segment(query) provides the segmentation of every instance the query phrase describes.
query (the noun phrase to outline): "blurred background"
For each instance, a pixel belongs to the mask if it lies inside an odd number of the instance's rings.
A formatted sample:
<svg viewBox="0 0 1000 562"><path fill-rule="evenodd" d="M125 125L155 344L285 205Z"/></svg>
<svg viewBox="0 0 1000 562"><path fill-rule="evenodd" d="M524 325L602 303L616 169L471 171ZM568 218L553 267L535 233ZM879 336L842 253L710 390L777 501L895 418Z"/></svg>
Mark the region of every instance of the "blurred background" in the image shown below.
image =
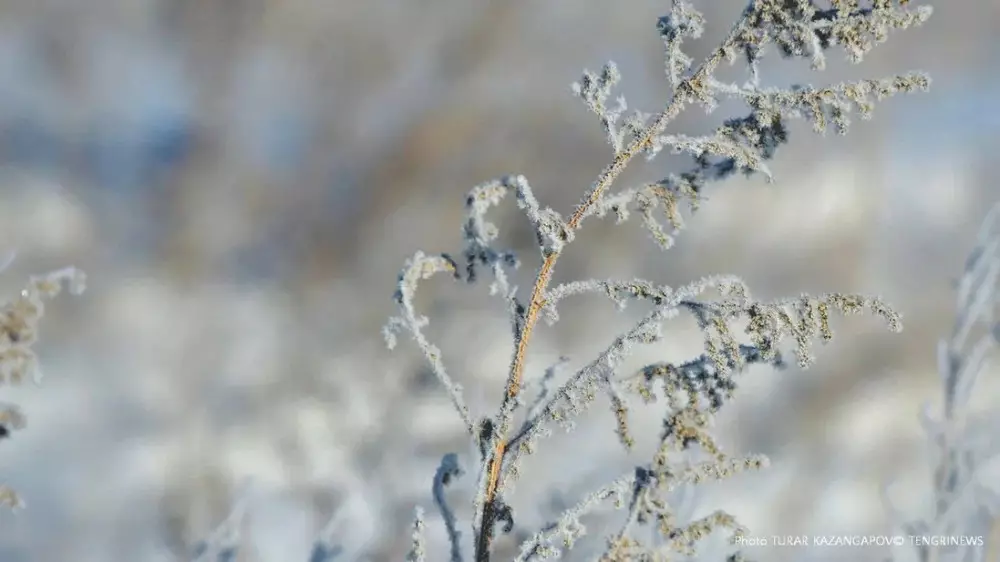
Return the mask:
<svg viewBox="0 0 1000 562"><path fill-rule="evenodd" d="M0 478L22 494L28 509L0 515L0 561L184 561L242 498L248 511L240 560L306 560L313 540L326 525L349 560L400 560L407 549L413 506L430 506L431 478L444 452L471 459L459 419L408 339L390 354L378 331L393 310L395 275L413 251L458 251L465 193L481 181L513 172L526 175L542 203L567 213L611 155L597 120L570 93L570 83L610 59L618 62L630 107L655 112L669 95L655 23L669 2L310 0L18 0L0 2L0 245L18 257L0 278L0 289L12 296L30 275L73 264L89 273L88 292L52 303L41 325L42 384L3 389L28 415L29 427L4 444ZM637 222L590 221L557 268L557 282L583 277L644 276L674 285L710 273L740 274L761 298L836 291L880 294L904 314L905 332L891 335L876 317L836 319L837 336L808 372L751 370L737 399L718 421L719 438L730 453L767 453L773 468L700 490L694 510L729 509L757 535L886 532L890 527L879 494L885 483L902 510L919 515L930 488L926 439L916 419L921 403L940 403L933 347L953 321L953 287L980 221L1000 191L991 171L999 133L1000 3L942 1L926 26L893 35L858 67L833 50L825 73L810 73L805 62L769 59L762 75L769 85L822 84L922 69L933 76L932 92L880 102L871 122L855 121L848 137L815 135L801 122L772 166L776 183L738 178L711 186L707 200L669 254L660 252ZM464 287L436 278L417 303L432 319L428 334L437 342L476 415L493 414L512 350L502 307L482 286ZM570 435L556 434L526 466L513 501L520 532L532 529L580 495L650 457L648 439L630 457L617 446L611 413L600 402ZM581 366L642 311L617 316L605 300L567 300L562 323L539 331L528 370L536 375L562 354ZM506 245L520 249L524 266L515 281L526 291L538 262L532 234L510 200L494 214ZM698 355L701 337L688 319L669 326L668 344L639 353L627 365ZM787 549L751 551L768 560L881 560L881 549ZM708 22L706 36L689 51L702 56L728 30L744 3L729 0L700 3ZM710 116L695 107L676 123L676 131L702 134L745 109L725 106ZM686 161L666 157L628 169L618 187L661 177ZM448 494L465 517L475 466ZM432 551L443 557L444 530L432 509L428 524ZM656 406L635 413L652 438L659 428ZM996 377L986 377L980 394L986 407Z"/></svg>

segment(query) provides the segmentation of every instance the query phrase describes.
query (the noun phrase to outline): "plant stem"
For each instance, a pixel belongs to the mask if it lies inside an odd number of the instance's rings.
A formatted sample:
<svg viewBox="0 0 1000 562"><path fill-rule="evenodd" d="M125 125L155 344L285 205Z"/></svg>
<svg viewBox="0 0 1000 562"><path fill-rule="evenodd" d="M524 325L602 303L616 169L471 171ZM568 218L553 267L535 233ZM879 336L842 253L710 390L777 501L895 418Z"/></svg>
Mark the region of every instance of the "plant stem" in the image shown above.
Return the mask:
<svg viewBox="0 0 1000 562"><path fill-rule="evenodd" d="M546 255L537 275L522 329L518 336L507 382L502 411L507 411L520 392L529 341L545 300L544 296L551 280L555 265L562 252L558 251ZM645 134L616 156L613 162L602 171L590 193L578 207L567 224L567 231L576 231L589 209L599 200L630 161L679 113L683 103L675 97L675 101L657 117L656 121L647 129ZM489 562L496 495L503 458L506 451L508 424L500 424L496 445L491 458L482 519L480 523L475 558L477 562Z"/></svg>
<svg viewBox="0 0 1000 562"><path fill-rule="evenodd" d="M590 191L577 207L567 223L567 231L575 232L592 207L597 203L633 158L652 145L653 141L681 111L689 100L696 99L695 92L701 90L704 83L722 60L725 50L735 39L747 20L748 8L723 42L692 75L679 84L668 105L642 133L622 151L616 154L614 160L602 170ZM546 255L535 280L522 329L518 335L500 412L513 412L513 404L520 392L529 342L545 299L545 294L550 283L556 262L561 254L561 250ZM508 443L509 420L501 420L497 427L496 444L489 462L488 477L486 481L482 516L479 522L475 556L476 562L489 562L496 512L496 503L500 473Z"/></svg>

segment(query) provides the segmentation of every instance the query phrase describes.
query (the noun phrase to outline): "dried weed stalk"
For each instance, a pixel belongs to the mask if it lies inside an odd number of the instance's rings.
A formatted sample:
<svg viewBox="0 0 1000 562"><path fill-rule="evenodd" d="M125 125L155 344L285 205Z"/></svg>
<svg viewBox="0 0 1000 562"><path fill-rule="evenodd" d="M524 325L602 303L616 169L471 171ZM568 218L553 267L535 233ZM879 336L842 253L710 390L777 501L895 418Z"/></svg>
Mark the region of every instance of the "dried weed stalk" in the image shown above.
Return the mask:
<svg viewBox="0 0 1000 562"><path fill-rule="evenodd" d="M629 110L624 97L611 97L621 75L613 62L596 72L586 71L572 90L598 118L614 154L568 217L540 204L524 176L512 175L478 185L468 194L462 257L418 252L403 267L395 297L400 313L389 320L384 332L391 349L400 331L411 335L448 394L469 435L481 452L471 547L476 562L490 561L495 534L513 529L513 507L505 501L523 458L538 447L553 425L568 425L601 394L609 397L621 442L630 447L629 394L652 402L659 386L666 399L660 443L651 461L598 490L524 542L516 559L524 562L562 556L586 530L580 518L608 499L627 510L626 523L608 537L602 561L662 560L672 553L692 553L699 540L717 528L738 536L745 529L724 511L692 522L678 522L665 495L682 484L723 478L765 465L763 456L733 458L720 451L709 432L710 421L736 390L739 373L752 363L782 364L781 343L791 339L798 364L805 369L813 362L812 343L831 340L831 313L850 315L866 311L882 317L893 332L901 330L899 316L879 298L840 294L798 297L768 302L755 300L742 280L731 276L713 276L676 288L641 279L584 280L551 287L554 268L587 218L614 215L620 223L636 212L658 246L668 250L682 226L681 204L695 211L707 183L739 174L771 176L766 164L789 139L788 120L807 119L818 133L830 127L846 134L852 112L868 120L875 102L897 94L928 89L929 77L918 72L820 87L799 84L784 88L762 87L760 63L770 47L785 57L807 58L814 70L823 70L826 50L839 45L856 64L892 31L923 23L932 13L929 7L911 8L906 1L875 0L865 8L856 0L834 0L825 7L811 0L753 0L721 43L698 65L683 49L686 41L701 36L705 19L687 0L677 0L656 25L665 48L665 71L672 90L671 98L655 114ZM513 345L507 380L497 411L485 417L469 411L460 385L448 374L439 349L424 336L428 320L413 308L418 283L440 273L472 283L484 273L491 279L490 292L501 299L510 319ZM629 301L645 301L650 312L557 388L551 388L549 375L526 397L526 357L540 316L554 324L562 299L579 294L601 294L623 307ZM541 263L527 300L521 300L507 273L520 264L514 253L494 247L498 228L486 220L486 212L511 193L536 233ZM660 342L664 322L683 312L693 315L705 336L705 353L682 364L657 363L623 377L619 367L636 345ZM692 156L690 168L655 181L613 192L614 181L635 157L653 158L663 149ZM669 132L669 125L692 104L711 112L723 97L743 100L749 113L726 120L709 135L694 137ZM460 562L465 551L452 513L439 492L443 475L458 476L457 458L449 454L435 480L435 498L451 538L451 562ZM749 67L743 84L720 82L715 75L719 66L741 60ZM654 525L662 539L655 545L643 544L635 528ZM423 539L416 536L410 560L425 560ZM746 320L745 341L730 327L738 320ZM707 460L691 464L688 453L700 451ZM413 526L418 536L425 526L421 516Z"/></svg>

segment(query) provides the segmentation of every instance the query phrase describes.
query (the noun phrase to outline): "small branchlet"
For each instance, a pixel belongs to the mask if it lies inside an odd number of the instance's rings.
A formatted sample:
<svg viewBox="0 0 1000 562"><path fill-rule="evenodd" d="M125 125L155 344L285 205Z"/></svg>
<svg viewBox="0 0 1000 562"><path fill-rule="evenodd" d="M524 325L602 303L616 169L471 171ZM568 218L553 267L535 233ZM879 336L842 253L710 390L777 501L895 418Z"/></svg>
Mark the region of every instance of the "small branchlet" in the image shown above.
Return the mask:
<svg viewBox="0 0 1000 562"><path fill-rule="evenodd" d="M443 490L454 480L462 476L464 472L459 464L457 455L452 452L443 457L434 479L432 493L445 525L451 548L450 562L462 562L463 558L460 548L461 535L457 528L456 519L453 511L447 504Z"/></svg>
<svg viewBox="0 0 1000 562"><path fill-rule="evenodd" d="M702 14L694 9L689 2L681 1L675 1L669 14L658 19L657 28L664 45L664 52L666 61L665 72L670 85L675 91L679 89L684 77L690 73L694 59L683 52L681 47L685 38L698 39L704 31L705 20Z"/></svg>
<svg viewBox="0 0 1000 562"><path fill-rule="evenodd" d="M461 386L453 381L445 368L440 349L429 342L423 332L423 328L429 323L427 317L417 314L413 301L419 281L428 279L438 273L446 272L457 278L459 277L457 263L446 254L428 256L418 251L406 266L399 276L398 286L394 298L401 311L400 316L390 318L383 330L383 334L390 349L395 347L397 340L396 336L398 332L405 330L409 332L430 365L435 375L444 387L452 401L453 405L460 414L470 435L475 431L470 414L464 400Z"/></svg>
<svg viewBox="0 0 1000 562"><path fill-rule="evenodd" d="M634 139L640 131L645 120L644 115L638 114L627 120L624 127L619 130L617 123L621 116L628 108L624 96L617 97L615 105L608 108L607 102L613 87L617 85L621 78L617 65L609 61L598 75L586 69L581 80L572 84L572 92L581 99L591 111L597 115L607 135L608 141L614 148L616 154L624 150L628 141Z"/></svg>
<svg viewBox="0 0 1000 562"><path fill-rule="evenodd" d="M764 40L772 41L784 57L802 57L811 59L813 69L821 70L826 66L823 51L835 45L843 46L850 63L860 63L866 54L887 40L890 30L901 30L924 23L932 13L931 6L923 6L913 9L906 7L909 1L875 0L871 8L860 8L860 0L832 0L832 9L819 9L813 1L756 0L752 5L749 22L755 27L767 31L766 35L750 39L746 42L748 46L759 47Z"/></svg>

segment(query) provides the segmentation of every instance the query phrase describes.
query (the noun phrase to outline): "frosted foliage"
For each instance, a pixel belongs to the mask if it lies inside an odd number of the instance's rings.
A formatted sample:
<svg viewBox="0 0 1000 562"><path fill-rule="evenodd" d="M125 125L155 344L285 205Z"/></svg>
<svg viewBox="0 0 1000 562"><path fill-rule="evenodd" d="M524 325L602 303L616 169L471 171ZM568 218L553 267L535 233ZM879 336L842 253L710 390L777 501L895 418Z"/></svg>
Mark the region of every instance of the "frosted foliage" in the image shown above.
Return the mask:
<svg viewBox="0 0 1000 562"><path fill-rule="evenodd" d="M612 561L690 559L711 536L733 539L749 532L733 515L719 509L697 518L673 504L674 492L765 468L769 460L761 455L735 455L724 451L711 431L718 412L730 402L751 364L786 369L790 353L801 370L813 365L815 346L832 340L837 317L867 313L880 318L891 332L901 331L900 315L878 297L838 293L759 300L738 276L713 275L674 287L631 276L552 283L556 263L575 241L586 218L614 216L620 224L637 214L656 245L667 251L685 226L684 215L699 210L707 185L739 174L775 179L767 164L789 140L792 119L806 120L816 132L848 133L851 114L870 119L876 103L893 96L927 89L931 80L920 72L827 85L765 86L763 64L768 53L805 60L814 71L824 69L827 51L840 50L855 64L894 32L925 22L931 10L883 0L868 5L842 0L823 8L809 0L758 0L748 3L721 42L698 61L686 50L706 29L705 17L688 1L675 0L655 25L664 49L664 69L670 92L660 107L648 111L632 107L618 89L624 79L618 65L608 61L597 72L586 70L570 90L596 118L610 147L610 161L585 190L577 206L564 215L541 202L525 176L512 174L477 185L466 195L461 248L456 254L416 251L400 272L394 296L398 311L382 330L390 350L405 336L413 341L454 408L468 436L470 454L448 453L428 480L428 490L444 528L431 530L423 507L416 508L406 560L489 561L497 556L494 538L516 532L524 539L514 555L519 562L567 557L589 534L601 534L595 552L575 551L574 557ZM645 461L582 497L547 523L530 531L520 526L519 508L509 502L517 479L534 477L523 473L524 459L547 443L554 430L571 431L594 403L606 400L620 444L631 451L639 441L633 433L632 414L637 408L654 409L663 427ZM511 350L506 381L493 412L474 412L431 336L430 319L418 310L416 295L421 285L441 275L468 285L487 279L489 296L498 300L510 326ZM598 354L582 361L564 356L538 374L527 368L529 351L541 317L553 328L568 298L595 294L608 298L619 311L631 305L644 308L637 322L610 340ZM488 215L511 194L537 244L535 279L529 291L521 292L511 279L523 262L513 251L497 246L500 230ZM623 367L639 348L663 344L669 323L682 315L693 319L703 335L703 352L682 362L657 361L631 372ZM712 113L724 98L743 103L747 113L724 118L708 135L694 136L672 130L679 115L692 105ZM638 156L652 162L665 150L687 158L681 168L633 186L616 187L616 180ZM475 472L474 492L462 510L450 505L458 490L448 490L468 472ZM610 507L624 512L619 525L589 529L588 520ZM720 81L718 69L738 63L746 67L746 79L737 84ZM337 557L337 536L330 534L313 553L313 562ZM430 532L447 538L448 552L428 552ZM723 556L730 562L746 560L733 541Z"/></svg>
<svg viewBox="0 0 1000 562"><path fill-rule="evenodd" d="M612 61L596 72L587 70L571 90L596 117L611 147L611 162L601 171L568 217L540 204L524 176L512 175L474 187L466 199L463 264L448 254L415 253L401 272L396 298L400 313L389 320L385 332L390 348L401 333L409 334L423 353L467 429L477 457L462 462L477 469L476 493L472 500L471 541L465 542L443 493L444 484L463 473L457 454L446 456L434 480L434 498L445 525L453 562L472 556L477 562L491 560L494 538L515 528L517 511L506 501L521 472L522 460L543 445L555 426L572 431L576 420L596 401L607 398L621 443L628 449L636 446L629 419L632 407L654 407L662 412L663 430L651 460L589 495L529 537L520 547L517 561L556 559L568 553L588 531L583 518L608 506L626 511L623 525L606 533L599 560L655 560L696 555L699 543L716 531L733 538L747 531L734 517L720 510L695 520L678 517L667 496L674 490L764 467L768 460L760 455L732 456L721 450L710 430L715 414L729 402L749 364L785 368L783 352L791 350L800 369L812 366L814 343L832 340L834 315L847 316L865 312L881 317L892 332L901 330L900 316L878 297L836 293L763 301L755 299L744 282L730 275L711 276L676 288L637 278L578 280L552 286L553 270L586 218L613 215L620 224L636 213L658 246L668 250L684 226L683 210L697 211L707 185L739 173L773 178L767 164L789 140L788 120L805 119L821 134L832 124L838 133L847 133L852 112L870 119L876 102L899 94L928 89L930 79L918 72L819 87L801 84L780 87L762 86L762 62L768 52L807 60L813 70L824 69L826 52L839 46L855 64L893 32L925 22L931 10L879 0L869 7L843 0L825 9L810 1L759 0L748 4L723 41L698 63L684 49L703 34L705 19L691 3L677 0L656 25L665 49L665 73L672 93L657 111L634 110L616 90L624 77ZM469 284L488 274L490 295L499 296L510 319L512 349L507 381L495 413L470 413L461 390L445 369L440 351L424 335L428 320L414 310L416 283L440 271ZM639 322L612 340L601 353L572 370L566 357L536 376L524 367L539 316L555 326L565 299L586 294L604 295L621 310L633 302L648 309ZM511 251L495 247L499 228L485 218L488 211L512 191L537 239L540 263L530 293L520 297L508 274L522 263ZM681 314L692 316L704 335L704 353L682 363L658 362L632 373L622 372L623 363L637 348L662 342L666 323ZM712 112L724 97L744 102L749 113L726 119L709 135L691 136L670 131L672 122L691 104ZM652 161L664 149L691 157L688 168L636 186L613 190L616 179L637 155ZM723 83L715 77L720 66L741 61L749 70L743 83ZM415 537L412 558L423 556L424 542ZM417 536L425 529L419 513L413 528ZM734 545L727 560L744 560Z"/></svg>

